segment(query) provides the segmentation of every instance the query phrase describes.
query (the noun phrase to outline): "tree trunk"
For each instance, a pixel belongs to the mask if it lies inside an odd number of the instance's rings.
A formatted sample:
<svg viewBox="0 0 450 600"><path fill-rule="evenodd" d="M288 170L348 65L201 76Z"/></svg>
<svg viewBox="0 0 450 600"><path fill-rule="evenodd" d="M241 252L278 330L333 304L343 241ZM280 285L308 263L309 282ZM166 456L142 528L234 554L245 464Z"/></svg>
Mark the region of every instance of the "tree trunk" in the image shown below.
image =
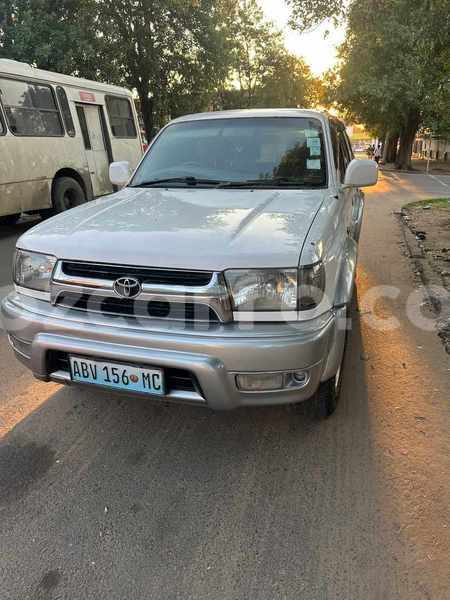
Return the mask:
<svg viewBox="0 0 450 600"><path fill-rule="evenodd" d="M385 142L383 157L384 164L395 163L397 158L397 150L398 146L399 136L397 132L388 132Z"/></svg>
<svg viewBox="0 0 450 600"><path fill-rule="evenodd" d="M401 170L412 170L412 166L411 162L413 146L420 123L420 116L414 111L410 111L407 122L403 128L400 135L400 145L396 162L396 167Z"/></svg>
<svg viewBox="0 0 450 600"><path fill-rule="evenodd" d="M387 158L388 156L388 151L390 143L391 135L389 131L386 135L384 143L382 159L382 163L387 164L388 162Z"/></svg>
<svg viewBox="0 0 450 600"><path fill-rule="evenodd" d="M138 89L138 93L140 101L141 112L143 120L147 141L149 144L154 135L154 103L153 98L148 98L148 91L141 88L142 89Z"/></svg>

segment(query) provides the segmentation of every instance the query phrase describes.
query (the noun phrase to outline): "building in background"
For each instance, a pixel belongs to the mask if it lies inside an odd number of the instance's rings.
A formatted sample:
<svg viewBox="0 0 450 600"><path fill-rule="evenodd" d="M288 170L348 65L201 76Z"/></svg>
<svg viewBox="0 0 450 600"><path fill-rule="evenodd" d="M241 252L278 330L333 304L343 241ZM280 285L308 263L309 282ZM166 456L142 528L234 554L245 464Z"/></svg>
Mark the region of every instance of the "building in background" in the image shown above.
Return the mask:
<svg viewBox="0 0 450 600"><path fill-rule="evenodd" d="M450 139L430 135L432 136L418 136L414 144L413 153L414 157L425 158L445 162L450 162Z"/></svg>

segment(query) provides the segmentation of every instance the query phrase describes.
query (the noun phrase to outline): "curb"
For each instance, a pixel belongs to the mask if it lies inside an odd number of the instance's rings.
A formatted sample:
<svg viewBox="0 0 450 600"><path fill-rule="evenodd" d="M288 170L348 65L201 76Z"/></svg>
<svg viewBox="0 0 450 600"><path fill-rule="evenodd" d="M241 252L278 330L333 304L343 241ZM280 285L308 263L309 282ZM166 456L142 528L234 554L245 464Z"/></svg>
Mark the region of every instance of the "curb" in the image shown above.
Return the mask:
<svg viewBox="0 0 450 600"><path fill-rule="evenodd" d="M406 257L410 259L412 263L415 275L419 278L423 287L425 299L431 308L436 320L436 330L447 354L450 354L450 302L449 297L440 298L429 288L433 285L433 280L436 276L434 269L430 264L423 246L417 238L405 217L409 216L402 208L400 211L392 213L397 217L403 237L407 252ZM440 286L445 289L443 280Z"/></svg>

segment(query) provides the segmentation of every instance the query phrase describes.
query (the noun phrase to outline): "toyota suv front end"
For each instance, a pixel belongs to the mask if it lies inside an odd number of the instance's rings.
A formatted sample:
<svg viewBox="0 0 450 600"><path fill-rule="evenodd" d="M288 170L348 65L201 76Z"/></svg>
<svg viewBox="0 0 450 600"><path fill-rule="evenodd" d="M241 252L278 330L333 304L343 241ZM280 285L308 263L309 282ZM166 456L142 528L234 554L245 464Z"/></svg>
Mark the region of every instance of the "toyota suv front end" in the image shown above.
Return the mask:
<svg viewBox="0 0 450 600"><path fill-rule="evenodd" d="M155 139L130 180L124 163L111 164L112 182L126 186L120 191L69 211L36 226L18 240L14 266L14 290L2 303L2 315L15 354L40 380L91 385L162 399L208 406L220 410L244 406L297 403L312 398L319 417L331 414L336 407L346 335L347 308L352 296L363 207L362 186L376 183L377 173L375 162L354 160L345 130L340 123L319 112L292 109L211 113L184 117L170 123Z"/></svg>

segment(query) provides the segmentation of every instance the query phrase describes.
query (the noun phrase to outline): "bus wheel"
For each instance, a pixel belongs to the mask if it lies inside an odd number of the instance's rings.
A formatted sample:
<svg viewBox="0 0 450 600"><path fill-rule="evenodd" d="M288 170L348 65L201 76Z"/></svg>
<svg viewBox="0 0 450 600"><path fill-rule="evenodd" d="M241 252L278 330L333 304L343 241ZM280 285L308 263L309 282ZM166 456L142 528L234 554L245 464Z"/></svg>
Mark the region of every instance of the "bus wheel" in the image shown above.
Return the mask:
<svg viewBox="0 0 450 600"><path fill-rule="evenodd" d="M0 225L7 226L16 224L19 219L21 215L21 213L15 213L17 214L13 214L0 217Z"/></svg>
<svg viewBox="0 0 450 600"><path fill-rule="evenodd" d="M52 214L57 214L86 202L85 194L79 183L75 180L69 177L60 177L54 182L52 198L53 207L52 210Z"/></svg>

